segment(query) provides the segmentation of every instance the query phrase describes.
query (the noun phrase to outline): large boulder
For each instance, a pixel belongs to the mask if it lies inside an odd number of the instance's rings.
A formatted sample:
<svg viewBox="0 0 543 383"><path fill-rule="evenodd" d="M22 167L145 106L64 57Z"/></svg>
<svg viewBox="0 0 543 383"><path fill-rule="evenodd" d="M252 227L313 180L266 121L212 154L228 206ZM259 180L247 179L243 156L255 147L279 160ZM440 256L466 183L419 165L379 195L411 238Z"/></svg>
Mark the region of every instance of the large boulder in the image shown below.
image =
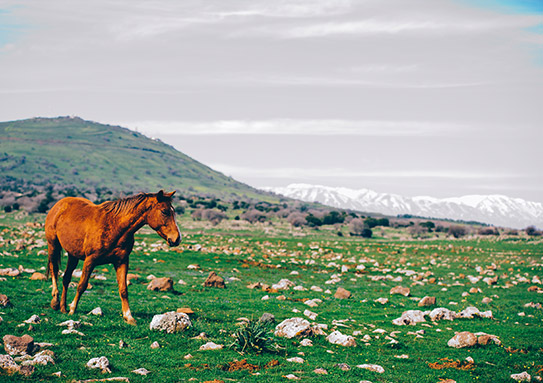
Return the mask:
<svg viewBox="0 0 543 383"><path fill-rule="evenodd" d="M477 336L470 332L466 331L458 333L453 337L447 343L449 347L459 348L470 347L471 347L477 344Z"/></svg>
<svg viewBox="0 0 543 383"><path fill-rule="evenodd" d="M172 291L173 289L173 281L172 279L167 277L162 277L164 278L155 278L151 280L147 287L148 290L157 291Z"/></svg>
<svg viewBox="0 0 543 383"><path fill-rule="evenodd" d="M19 337L12 335L5 335L3 338L4 348L6 352L10 355L23 355L32 354L35 348L34 341L32 337L26 334L21 337Z"/></svg>
<svg viewBox="0 0 543 383"><path fill-rule="evenodd" d="M223 278L219 276L213 271L211 271L203 285L206 287L226 288L225 283Z"/></svg>
<svg viewBox="0 0 543 383"><path fill-rule="evenodd" d="M285 320L276 326L275 335L280 337L293 338L297 336L307 335L311 335L312 332L310 322L302 318L298 317L294 317Z"/></svg>
<svg viewBox="0 0 543 383"><path fill-rule="evenodd" d="M165 331L168 333L173 333L184 330L192 325L192 324L188 315L184 313L173 312L167 312L163 314L155 315L152 319L150 326L150 330Z"/></svg>

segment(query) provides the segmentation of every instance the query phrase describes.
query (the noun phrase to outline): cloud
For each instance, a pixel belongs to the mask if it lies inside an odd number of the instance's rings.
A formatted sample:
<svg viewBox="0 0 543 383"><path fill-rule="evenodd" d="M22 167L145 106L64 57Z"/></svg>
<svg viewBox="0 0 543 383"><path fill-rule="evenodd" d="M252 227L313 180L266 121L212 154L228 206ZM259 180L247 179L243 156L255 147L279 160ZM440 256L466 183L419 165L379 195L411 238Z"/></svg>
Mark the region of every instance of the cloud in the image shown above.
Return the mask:
<svg viewBox="0 0 543 383"><path fill-rule="evenodd" d="M467 131L470 126L456 123L421 121L361 121L339 120L310 120L288 119L254 121L248 120L198 121L158 121L120 122L119 125L128 127L148 134L173 135L226 135L239 134L262 135L344 135L367 136L425 136L457 134L461 131Z"/></svg>

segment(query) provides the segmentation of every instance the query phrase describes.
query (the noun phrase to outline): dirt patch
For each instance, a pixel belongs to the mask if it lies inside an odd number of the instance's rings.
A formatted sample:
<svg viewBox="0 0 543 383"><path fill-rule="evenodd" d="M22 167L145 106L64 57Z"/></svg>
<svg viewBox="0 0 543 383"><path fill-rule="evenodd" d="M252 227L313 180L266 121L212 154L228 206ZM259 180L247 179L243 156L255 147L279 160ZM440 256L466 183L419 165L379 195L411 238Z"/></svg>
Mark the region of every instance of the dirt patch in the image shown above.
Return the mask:
<svg viewBox="0 0 543 383"><path fill-rule="evenodd" d="M447 369L451 368L459 370L469 370L475 367L474 363L466 361L457 361L447 358L438 359L442 362L427 363L430 368L438 370L443 369Z"/></svg>
<svg viewBox="0 0 543 383"><path fill-rule="evenodd" d="M259 370L259 366L252 364L248 363L246 359L242 359L244 360L229 362L223 369L229 372L244 370L252 371L256 371Z"/></svg>

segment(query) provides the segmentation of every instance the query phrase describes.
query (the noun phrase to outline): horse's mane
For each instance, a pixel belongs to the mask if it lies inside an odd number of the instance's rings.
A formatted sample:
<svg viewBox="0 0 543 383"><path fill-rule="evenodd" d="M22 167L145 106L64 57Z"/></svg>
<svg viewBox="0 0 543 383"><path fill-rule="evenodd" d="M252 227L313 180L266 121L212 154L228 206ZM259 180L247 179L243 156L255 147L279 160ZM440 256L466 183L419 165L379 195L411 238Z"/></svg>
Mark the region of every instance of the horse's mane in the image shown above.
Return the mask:
<svg viewBox="0 0 543 383"><path fill-rule="evenodd" d="M107 212L114 214L118 214L133 210L140 204L149 197L154 195L152 194L144 193L140 193L140 194L123 198L113 201L108 201L98 205Z"/></svg>

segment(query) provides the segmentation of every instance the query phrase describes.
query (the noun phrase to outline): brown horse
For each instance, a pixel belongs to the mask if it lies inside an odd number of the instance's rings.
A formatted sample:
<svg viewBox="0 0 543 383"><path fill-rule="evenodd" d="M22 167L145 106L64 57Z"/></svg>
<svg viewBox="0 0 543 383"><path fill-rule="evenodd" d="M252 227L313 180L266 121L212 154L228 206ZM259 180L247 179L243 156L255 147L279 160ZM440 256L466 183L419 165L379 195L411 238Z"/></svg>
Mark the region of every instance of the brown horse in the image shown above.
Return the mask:
<svg viewBox="0 0 543 383"><path fill-rule="evenodd" d="M172 246L177 246L180 242L180 234L175 219L175 213L171 203L174 192L165 194L162 190L155 194L141 194L96 205L86 199L69 197L62 199L53 206L46 218L45 229L49 255L47 272L52 274L52 295L51 308L66 313L66 294L70 280L79 260L83 260L82 273L74 300L70 305L70 314L74 314L82 293L86 290L89 278L95 266L105 264L114 264L122 304L123 318L127 323L135 325L136 323L130 312L126 280L130 254L134 244L134 233L147 224ZM62 248L69 254L65 273L63 277L63 287L61 300L59 305L57 281Z"/></svg>

